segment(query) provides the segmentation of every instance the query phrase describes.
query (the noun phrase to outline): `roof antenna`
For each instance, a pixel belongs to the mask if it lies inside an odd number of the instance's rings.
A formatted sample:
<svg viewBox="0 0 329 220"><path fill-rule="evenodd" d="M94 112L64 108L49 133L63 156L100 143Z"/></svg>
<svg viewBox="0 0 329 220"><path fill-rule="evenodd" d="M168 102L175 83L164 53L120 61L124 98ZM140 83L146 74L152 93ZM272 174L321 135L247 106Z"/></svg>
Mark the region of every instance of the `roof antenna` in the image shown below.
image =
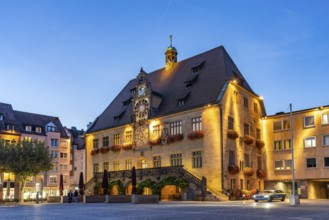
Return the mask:
<svg viewBox="0 0 329 220"><path fill-rule="evenodd" d="M172 47L172 34L169 36L170 40L170 47Z"/></svg>

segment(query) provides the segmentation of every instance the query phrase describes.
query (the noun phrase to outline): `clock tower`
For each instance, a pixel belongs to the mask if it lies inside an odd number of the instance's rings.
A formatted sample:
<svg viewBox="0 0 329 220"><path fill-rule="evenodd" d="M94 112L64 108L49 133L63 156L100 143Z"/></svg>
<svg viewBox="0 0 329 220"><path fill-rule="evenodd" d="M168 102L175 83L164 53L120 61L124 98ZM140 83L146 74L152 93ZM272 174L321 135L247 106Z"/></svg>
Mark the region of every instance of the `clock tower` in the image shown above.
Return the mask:
<svg viewBox="0 0 329 220"><path fill-rule="evenodd" d="M151 89L150 84L148 80L148 74L141 68L140 72L137 77L136 90L134 97L134 110L133 108L134 113L135 141L135 147L137 148L141 148L147 146L149 138L149 129L147 121L148 121L150 113L151 99Z"/></svg>

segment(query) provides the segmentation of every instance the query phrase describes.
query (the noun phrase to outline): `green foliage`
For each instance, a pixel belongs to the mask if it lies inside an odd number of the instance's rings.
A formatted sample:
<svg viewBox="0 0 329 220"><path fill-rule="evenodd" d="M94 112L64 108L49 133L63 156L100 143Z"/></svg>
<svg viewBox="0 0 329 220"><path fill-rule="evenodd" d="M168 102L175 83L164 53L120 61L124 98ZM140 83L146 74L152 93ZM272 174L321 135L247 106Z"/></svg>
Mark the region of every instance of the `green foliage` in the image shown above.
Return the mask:
<svg viewBox="0 0 329 220"><path fill-rule="evenodd" d="M137 190L137 194L143 194L143 191L145 187L152 189L152 195L153 193L153 189L156 183L154 183L156 182L149 179L146 180L138 184Z"/></svg>
<svg viewBox="0 0 329 220"><path fill-rule="evenodd" d="M181 178L178 178L169 176L153 186L152 189L152 193L155 195L159 195L161 191L162 188L167 185L174 185L183 189L187 188L188 187L188 183L185 179Z"/></svg>
<svg viewBox="0 0 329 220"><path fill-rule="evenodd" d="M109 183L109 187L110 191L112 190L113 186L117 186L119 194L120 195L124 195L125 193L125 187L124 187L122 182L119 180L115 180L117 181L112 181Z"/></svg>

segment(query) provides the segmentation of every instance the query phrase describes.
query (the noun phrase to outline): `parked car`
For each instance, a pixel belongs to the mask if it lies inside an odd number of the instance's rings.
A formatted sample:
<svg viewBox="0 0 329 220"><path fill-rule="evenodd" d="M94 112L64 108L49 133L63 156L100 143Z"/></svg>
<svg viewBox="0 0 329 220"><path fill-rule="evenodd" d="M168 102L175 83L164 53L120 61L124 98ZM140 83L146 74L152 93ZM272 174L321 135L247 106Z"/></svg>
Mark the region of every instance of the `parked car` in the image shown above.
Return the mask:
<svg viewBox="0 0 329 220"><path fill-rule="evenodd" d="M265 190L253 195L253 197L252 197L255 202L259 202L257 201L262 200L268 201L270 202L274 200L278 200L285 201L286 195L282 190L270 189L266 189L268 190Z"/></svg>

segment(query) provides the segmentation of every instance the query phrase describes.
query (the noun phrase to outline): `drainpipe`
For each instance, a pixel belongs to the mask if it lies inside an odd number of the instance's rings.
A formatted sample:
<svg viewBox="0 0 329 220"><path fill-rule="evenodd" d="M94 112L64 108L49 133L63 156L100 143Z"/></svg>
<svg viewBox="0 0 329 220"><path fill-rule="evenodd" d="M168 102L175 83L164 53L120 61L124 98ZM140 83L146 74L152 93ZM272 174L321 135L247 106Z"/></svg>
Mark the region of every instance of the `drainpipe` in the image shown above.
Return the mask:
<svg viewBox="0 0 329 220"><path fill-rule="evenodd" d="M222 107L222 103L217 104L219 105L220 115L220 144L221 160L221 179L222 191L224 187L224 162L223 145L223 116Z"/></svg>

